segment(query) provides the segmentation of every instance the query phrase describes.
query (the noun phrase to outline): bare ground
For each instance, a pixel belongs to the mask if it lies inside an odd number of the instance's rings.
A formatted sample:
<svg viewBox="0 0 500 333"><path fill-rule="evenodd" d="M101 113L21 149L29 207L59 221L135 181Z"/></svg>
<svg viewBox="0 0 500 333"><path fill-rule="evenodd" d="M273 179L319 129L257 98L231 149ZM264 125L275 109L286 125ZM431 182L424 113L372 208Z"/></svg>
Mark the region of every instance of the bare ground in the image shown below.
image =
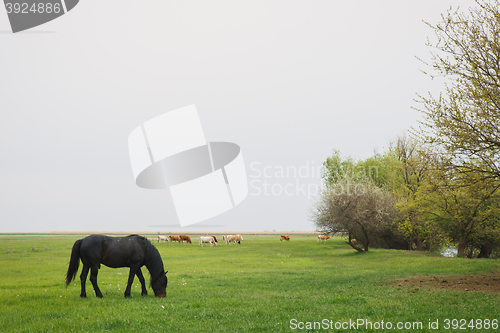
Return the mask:
<svg viewBox="0 0 500 333"><path fill-rule="evenodd" d="M492 272L487 274L467 275L447 275L425 276L415 276L397 280L396 284L399 286L408 287L418 287L423 289L436 290L447 290L469 292L483 292L500 293L500 272Z"/></svg>

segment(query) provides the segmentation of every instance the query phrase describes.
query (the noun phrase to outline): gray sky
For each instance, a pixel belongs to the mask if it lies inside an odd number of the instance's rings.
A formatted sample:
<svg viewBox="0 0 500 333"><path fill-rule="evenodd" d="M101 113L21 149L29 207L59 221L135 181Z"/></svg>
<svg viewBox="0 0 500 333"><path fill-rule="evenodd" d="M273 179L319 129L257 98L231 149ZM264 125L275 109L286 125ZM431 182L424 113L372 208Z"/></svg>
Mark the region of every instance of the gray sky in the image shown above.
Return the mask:
<svg viewBox="0 0 500 333"><path fill-rule="evenodd" d="M67 15L23 33L11 34L6 12L0 10L0 222L0 232L89 231L212 231L315 230L308 218L308 210L319 179L317 169L335 147L344 155L365 158L387 147L390 139L416 125L421 115L410 108L417 93L441 90L440 81L433 82L419 71L427 68L414 57L428 58L429 50L424 44L432 32L422 21L436 22L451 4L467 9L474 1L400 1L289 1L177 1L83 0ZM245 201L230 211L185 229L174 228L178 222L169 191L141 189L134 184L126 140L133 129L156 115L195 103L208 141L232 141L241 147L249 178L249 194Z"/></svg>

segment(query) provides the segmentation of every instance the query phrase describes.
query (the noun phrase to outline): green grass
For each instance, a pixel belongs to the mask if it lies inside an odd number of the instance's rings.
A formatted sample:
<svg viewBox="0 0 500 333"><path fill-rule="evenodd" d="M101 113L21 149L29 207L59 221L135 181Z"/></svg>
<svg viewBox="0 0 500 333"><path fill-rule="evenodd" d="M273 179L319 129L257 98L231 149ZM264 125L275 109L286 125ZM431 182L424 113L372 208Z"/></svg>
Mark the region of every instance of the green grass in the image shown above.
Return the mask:
<svg viewBox="0 0 500 333"><path fill-rule="evenodd" d="M104 331L127 332L232 332L313 331L290 328L290 319L296 319L302 322L319 322L326 318L334 322L362 319L396 322L421 321L425 332L429 321L439 319L440 329L432 332L451 332L442 328L444 319L500 319L500 298L498 293L443 291L430 291L415 287L399 287L395 280L413 275L468 274L482 274L500 270L500 260L475 260L416 255L403 251L373 249L364 255L351 250L340 238L333 238L325 244L317 243L314 236L293 236L291 242L279 242L279 236L247 236L240 246L221 244L217 247L184 244L155 243L163 259L169 281L166 298L158 300L148 286L149 297L141 297L138 279L134 280L131 299L123 298L129 269L112 269L103 266L98 275L98 283L105 298L97 299L88 280L87 285L88 299L80 299L79 277L66 289L64 279L73 242L83 236L71 235L11 235L0 236L0 332L87 332ZM340 330L335 332L351 332L351 329Z"/></svg>

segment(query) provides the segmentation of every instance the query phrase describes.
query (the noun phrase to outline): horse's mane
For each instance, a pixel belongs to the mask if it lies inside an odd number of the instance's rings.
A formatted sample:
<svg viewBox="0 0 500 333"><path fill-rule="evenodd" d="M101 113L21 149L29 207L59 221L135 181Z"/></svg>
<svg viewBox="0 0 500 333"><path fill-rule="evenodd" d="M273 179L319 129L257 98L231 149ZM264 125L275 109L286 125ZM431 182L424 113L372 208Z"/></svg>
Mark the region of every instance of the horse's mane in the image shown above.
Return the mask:
<svg viewBox="0 0 500 333"><path fill-rule="evenodd" d="M145 253L145 261L146 266L150 273L151 278L150 279L150 283L157 280L164 272L164 268L162 259L157 249L149 240L142 236L136 235L130 235L129 237L136 237L138 241L143 249Z"/></svg>

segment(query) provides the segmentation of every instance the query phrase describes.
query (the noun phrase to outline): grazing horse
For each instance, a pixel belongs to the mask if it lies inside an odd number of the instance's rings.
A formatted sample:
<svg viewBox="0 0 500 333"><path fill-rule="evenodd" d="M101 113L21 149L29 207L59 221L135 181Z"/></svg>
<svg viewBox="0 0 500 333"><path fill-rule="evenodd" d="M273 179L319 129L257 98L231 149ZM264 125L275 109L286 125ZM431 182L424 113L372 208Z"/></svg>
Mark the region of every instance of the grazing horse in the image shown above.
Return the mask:
<svg viewBox="0 0 500 333"><path fill-rule="evenodd" d="M280 241L287 240L285 241L290 241L290 236L288 235L281 235Z"/></svg>
<svg viewBox="0 0 500 333"><path fill-rule="evenodd" d="M174 235L170 235L169 238L171 242L179 241L177 242L181 243L181 239L178 236Z"/></svg>
<svg viewBox="0 0 500 333"><path fill-rule="evenodd" d="M326 242L326 240L330 239L330 236L324 235L318 235L318 237L317 242L321 242L319 241L324 240L325 244Z"/></svg>
<svg viewBox="0 0 500 333"><path fill-rule="evenodd" d="M144 277L141 271L141 267L145 265L149 271L151 276L151 281L150 285L154 292L156 297L165 297L167 284L168 282L161 257L157 249L146 238L136 235L132 235L125 237L110 237L102 235L91 235L75 242L72 249L69 266L66 276L66 286L68 286L75 277L78 270L80 258L83 264L83 268L80 276L81 284L81 293L80 297L85 298L86 296L85 283L90 269L90 279L97 297L102 298L103 296L97 284L97 275L101 263L111 268L126 267L130 267L128 282L124 295L126 297L130 297L131 285L136 274L142 286L142 291L141 295L147 295Z"/></svg>
<svg viewBox="0 0 500 333"><path fill-rule="evenodd" d="M184 239L187 243L192 244L191 238L187 235L179 235L179 238L183 243Z"/></svg>
<svg viewBox="0 0 500 333"><path fill-rule="evenodd" d="M163 236L159 235L158 238L158 242L162 241L165 242L165 241L169 243L170 243L170 239L166 236Z"/></svg>
<svg viewBox="0 0 500 333"><path fill-rule="evenodd" d="M203 247L203 243L210 243L210 247L211 246L214 244L216 247L218 244L218 242L216 237L211 235L207 235L205 236L200 236L199 241L200 246Z"/></svg>

